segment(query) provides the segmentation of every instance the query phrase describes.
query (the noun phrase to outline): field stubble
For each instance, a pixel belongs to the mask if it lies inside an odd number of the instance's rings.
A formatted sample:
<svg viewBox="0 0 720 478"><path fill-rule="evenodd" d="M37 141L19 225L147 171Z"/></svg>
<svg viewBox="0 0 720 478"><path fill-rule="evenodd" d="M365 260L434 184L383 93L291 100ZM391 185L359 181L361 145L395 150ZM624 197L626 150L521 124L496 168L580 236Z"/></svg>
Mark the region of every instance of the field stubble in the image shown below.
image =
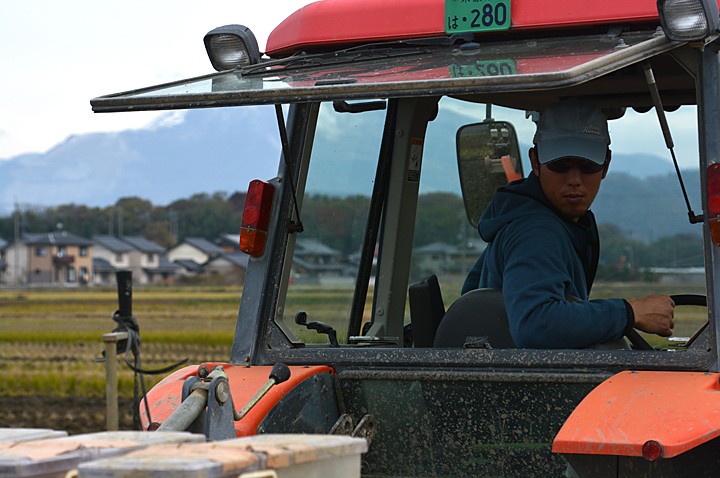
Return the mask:
<svg viewBox="0 0 720 478"><path fill-rule="evenodd" d="M102 336L117 326L111 317L117 306L116 290L91 288L66 290L0 290L0 371L4 372L0 386L0 426L51 427L72 432L101 430L104 426L105 388L104 364L98 361L102 354ZM142 366L147 369L160 368L187 358L189 364L229 360L241 292L239 288L138 288L134 290L133 311L139 322L142 340ZM294 310L307 310L314 319L337 325L337 304L349 304L352 297L351 290L320 290L315 288L296 288L286 302ZM595 285L594 297L620 297L632 298L655 293L705 293L699 287L617 283ZM131 424L130 406L133 387L133 373L121 360L119 382L121 401L121 428L129 428ZM688 308L678 313L676 335L690 335L708 316L704 309ZM445 304L452 304L454 287L444 284ZM324 336L304 333L302 338L309 341L324 340ZM146 376L146 386L151 388L162 376Z"/></svg>
<svg viewBox="0 0 720 478"><path fill-rule="evenodd" d="M117 325L111 318L117 306L117 291L110 289L89 288L85 289L8 289L0 290L0 371L4 372L0 385L0 427L36 427L62 429L75 433L103 430L105 426L105 364L101 361L103 349L102 335L111 332ZM191 363L210 361L225 361L229 359L241 291L237 288L134 288L133 311L139 322L142 341L141 350L142 366L146 369L160 368L184 359ZM132 425L133 374L119 356L120 428L129 429ZM161 379L162 375L148 375L145 380L148 389Z"/></svg>

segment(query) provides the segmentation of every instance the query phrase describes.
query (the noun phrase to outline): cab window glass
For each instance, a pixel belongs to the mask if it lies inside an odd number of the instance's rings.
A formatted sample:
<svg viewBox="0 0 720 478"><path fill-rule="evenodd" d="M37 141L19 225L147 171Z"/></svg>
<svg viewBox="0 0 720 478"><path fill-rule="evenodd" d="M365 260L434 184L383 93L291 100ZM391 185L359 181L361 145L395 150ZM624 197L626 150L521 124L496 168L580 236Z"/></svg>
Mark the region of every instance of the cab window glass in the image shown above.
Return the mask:
<svg viewBox="0 0 720 478"><path fill-rule="evenodd" d="M288 289L282 316L285 324L296 337L306 343L329 344L329 338L294 322L298 312L307 313L307 322L322 322L337 331L339 343L347 343L347 331L360 258L360 253L367 222L385 116L385 110L353 113L335 111L332 103L323 103L320 108L301 212L304 229L296 238ZM372 284L367 297L372 296ZM371 309L369 305L365 309L367 315Z"/></svg>
<svg viewBox="0 0 720 478"><path fill-rule="evenodd" d="M592 208L600 230L601 256L591 298L610 297L636 298L651 294L706 293L701 226L689 224L684 198L654 111L641 113L629 108L622 117L610 120L612 163ZM410 285L432 274L437 275L446 309L458 298L466 275L485 247L476 228L471 225L465 213L456 158L455 132L462 125L481 122L486 118L486 106L445 98L441 101L437 118L429 123L425 139L410 279ZM666 114L675 138L675 149L691 203L696 213L701 209L696 137L697 125L695 107L684 107ZM491 113L493 119L512 122L517 133L524 176L531 172L528 156L536 126L526 112L493 106ZM647 336L657 347L680 345L707 321L707 310L702 307L677 308L674 336L668 341L655 336ZM409 306L404 320L409 321Z"/></svg>
<svg viewBox="0 0 720 478"><path fill-rule="evenodd" d="M456 155L455 132L463 125L482 121L486 116L486 106L445 97L439 103L438 115L428 126L425 139L413 244L410 275L411 284L432 274L437 275L446 307L459 297L464 277L486 245L466 217L461 190ZM406 307L406 321L409 321L409 307Z"/></svg>

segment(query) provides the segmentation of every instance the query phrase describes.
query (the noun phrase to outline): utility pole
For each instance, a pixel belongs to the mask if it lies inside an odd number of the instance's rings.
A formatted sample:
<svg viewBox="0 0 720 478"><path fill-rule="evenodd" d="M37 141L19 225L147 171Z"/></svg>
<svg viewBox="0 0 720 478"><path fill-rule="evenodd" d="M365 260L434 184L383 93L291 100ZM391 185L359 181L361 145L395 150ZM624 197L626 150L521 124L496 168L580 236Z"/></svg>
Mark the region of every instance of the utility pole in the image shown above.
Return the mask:
<svg viewBox="0 0 720 478"><path fill-rule="evenodd" d="M13 274L15 285L20 285L20 266L19 262L20 232L20 215L19 206L16 198L15 201L14 226L14 272Z"/></svg>
<svg viewBox="0 0 720 478"><path fill-rule="evenodd" d="M178 241L179 233L179 220L177 211L168 211L170 229L170 233L175 243Z"/></svg>
<svg viewBox="0 0 720 478"><path fill-rule="evenodd" d="M118 237L122 239L124 237L123 224L123 209L122 205L118 205L117 207L118 223Z"/></svg>

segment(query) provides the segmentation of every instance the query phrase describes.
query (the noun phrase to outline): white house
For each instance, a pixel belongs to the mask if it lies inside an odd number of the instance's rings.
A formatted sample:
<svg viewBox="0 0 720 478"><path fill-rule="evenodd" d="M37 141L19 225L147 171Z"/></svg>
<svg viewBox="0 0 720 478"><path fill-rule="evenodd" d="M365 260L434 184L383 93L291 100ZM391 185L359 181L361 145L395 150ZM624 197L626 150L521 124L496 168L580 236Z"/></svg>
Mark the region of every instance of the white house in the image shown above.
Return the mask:
<svg viewBox="0 0 720 478"><path fill-rule="evenodd" d="M179 265L183 275L191 275L201 272L205 264L209 261L219 256L224 252L222 248L206 239L194 237L190 237L184 239L173 246L168 250L167 255L169 262Z"/></svg>
<svg viewBox="0 0 720 478"><path fill-rule="evenodd" d="M249 260L249 256L241 251L236 253L224 253L212 259L205 264L205 273L208 275L214 275L223 276L228 280L238 284L243 284Z"/></svg>
<svg viewBox="0 0 720 478"><path fill-rule="evenodd" d="M170 278L175 274L176 267L168 262L166 257L164 248L158 244L143 237L139 236L125 236L121 240L131 246L132 250L128 253L129 257L129 265L133 275L133 281L138 284L149 284L161 282Z"/></svg>
<svg viewBox="0 0 720 478"><path fill-rule="evenodd" d="M93 267L93 283L101 285L115 284L115 272L119 270L131 269L130 258L130 254L134 249L127 243L114 236L106 235L95 235L91 238L94 242Z"/></svg>

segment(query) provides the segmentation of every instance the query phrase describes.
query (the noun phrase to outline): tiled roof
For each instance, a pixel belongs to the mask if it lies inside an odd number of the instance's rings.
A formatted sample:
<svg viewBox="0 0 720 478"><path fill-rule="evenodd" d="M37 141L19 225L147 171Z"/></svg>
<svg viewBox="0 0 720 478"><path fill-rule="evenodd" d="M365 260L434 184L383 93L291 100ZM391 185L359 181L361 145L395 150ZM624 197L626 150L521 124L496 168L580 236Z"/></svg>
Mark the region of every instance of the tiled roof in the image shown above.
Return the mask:
<svg viewBox="0 0 720 478"><path fill-rule="evenodd" d="M223 259L238 267L247 268L249 260L249 256L245 253L241 252L235 253L224 253L213 259L209 260L207 264L209 264L217 260Z"/></svg>
<svg viewBox="0 0 720 478"><path fill-rule="evenodd" d="M90 240L66 231L57 231L49 233L28 233L23 235L22 240L28 245L69 245L90 246L94 243Z"/></svg>
<svg viewBox="0 0 720 478"><path fill-rule="evenodd" d="M435 242L414 249L415 253L422 253L429 254L433 253L446 254L456 253L458 251L457 247L446 243L440 242Z"/></svg>
<svg viewBox="0 0 720 478"><path fill-rule="evenodd" d="M354 268L346 264L317 264L306 261L298 257L293 257L293 265L309 271L320 273L323 272L328 272L332 271L352 275Z"/></svg>
<svg viewBox="0 0 720 478"><path fill-rule="evenodd" d="M169 261L165 255L161 255L159 259L159 263L158 267L154 268L143 268L144 271L151 273L162 273L160 274L166 273L171 274L176 272L179 266Z"/></svg>
<svg viewBox="0 0 720 478"><path fill-rule="evenodd" d="M296 241L296 254L326 255L340 255L339 251L328 246L317 239L309 238L298 238Z"/></svg>
<svg viewBox="0 0 720 478"><path fill-rule="evenodd" d="M92 261L93 267L93 271L97 273L108 272L115 272L115 267L110 264L110 262L104 259L100 258L93 257Z"/></svg>
<svg viewBox="0 0 720 478"><path fill-rule="evenodd" d="M219 238L219 242L230 245L237 246L239 243L239 234L222 234Z"/></svg>
<svg viewBox="0 0 720 478"><path fill-rule="evenodd" d="M123 253L132 251L133 249L130 245L125 242L114 236L106 235L95 235L91 237L95 243L115 253Z"/></svg>
<svg viewBox="0 0 720 478"><path fill-rule="evenodd" d="M135 249L141 252L146 253L155 253L160 254L165 252L164 248L156 243L146 238L139 236L126 236L121 239L125 242L129 244Z"/></svg>
<svg viewBox="0 0 720 478"><path fill-rule="evenodd" d="M206 239L197 237L189 237L181 241L178 245L182 244L183 242L188 244L194 247L204 253L209 254L219 254L223 252L223 251L220 247Z"/></svg>
<svg viewBox="0 0 720 478"><path fill-rule="evenodd" d="M203 271L203 266L190 259L180 259L173 261L175 264L184 269L191 272L196 272L198 273Z"/></svg>

